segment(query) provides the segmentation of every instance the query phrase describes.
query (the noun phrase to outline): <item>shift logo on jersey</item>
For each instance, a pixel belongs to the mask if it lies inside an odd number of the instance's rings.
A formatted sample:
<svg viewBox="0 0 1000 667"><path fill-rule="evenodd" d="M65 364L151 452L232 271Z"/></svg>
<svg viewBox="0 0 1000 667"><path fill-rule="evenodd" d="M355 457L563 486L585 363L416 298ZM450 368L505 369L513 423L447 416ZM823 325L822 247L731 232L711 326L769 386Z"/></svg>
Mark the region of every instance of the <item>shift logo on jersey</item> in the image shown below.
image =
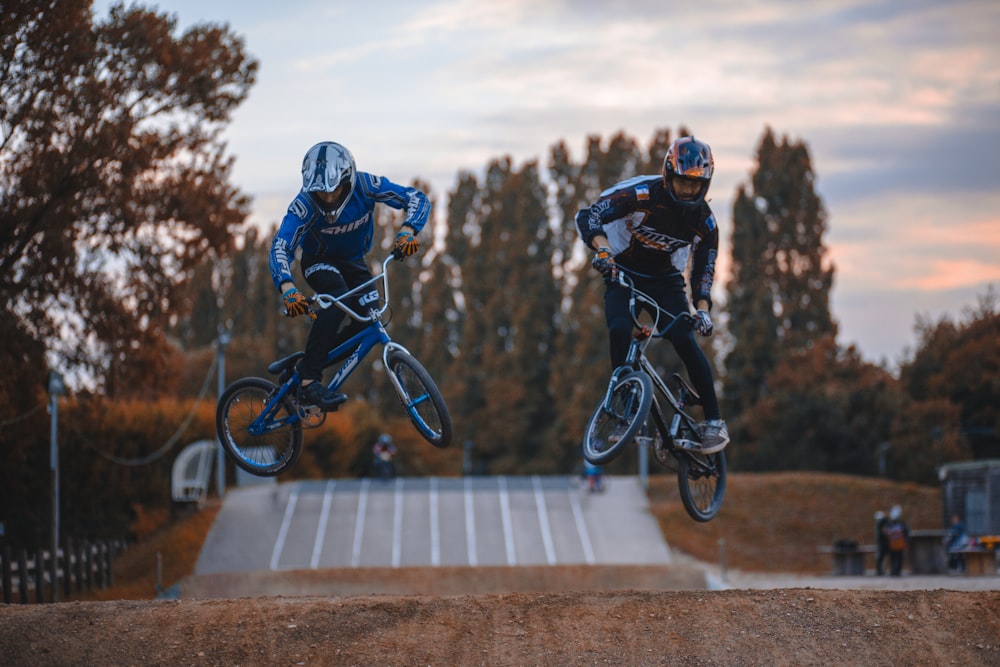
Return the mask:
<svg viewBox="0 0 1000 667"><path fill-rule="evenodd" d="M415 193L411 193L408 199L406 218L407 220L411 220L416 214L420 207L421 203L420 198Z"/></svg>
<svg viewBox="0 0 1000 667"><path fill-rule="evenodd" d="M376 289L370 292L359 297L359 304L363 306L372 303L377 302L379 298L379 293Z"/></svg>
<svg viewBox="0 0 1000 667"><path fill-rule="evenodd" d="M337 235L351 232L359 228L366 223L369 217L367 214L365 216L356 221L346 224L323 228L322 233L326 234Z"/></svg>

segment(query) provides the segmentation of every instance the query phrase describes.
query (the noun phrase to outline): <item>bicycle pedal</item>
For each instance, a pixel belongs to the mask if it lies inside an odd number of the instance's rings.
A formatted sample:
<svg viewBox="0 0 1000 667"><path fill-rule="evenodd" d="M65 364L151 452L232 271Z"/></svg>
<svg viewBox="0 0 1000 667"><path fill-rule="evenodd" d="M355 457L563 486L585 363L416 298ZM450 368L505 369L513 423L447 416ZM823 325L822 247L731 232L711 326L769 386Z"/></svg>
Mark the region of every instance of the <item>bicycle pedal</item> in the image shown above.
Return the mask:
<svg viewBox="0 0 1000 667"><path fill-rule="evenodd" d="M317 417L323 413L323 410L319 406L313 405L302 406L302 414L303 418L308 418Z"/></svg>
<svg viewBox="0 0 1000 667"><path fill-rule="evenodd" d="M689 439L683 439L679 438L674 440L674 444L675 448L691 451L700 451L701 447L700 443Z"/></svg>

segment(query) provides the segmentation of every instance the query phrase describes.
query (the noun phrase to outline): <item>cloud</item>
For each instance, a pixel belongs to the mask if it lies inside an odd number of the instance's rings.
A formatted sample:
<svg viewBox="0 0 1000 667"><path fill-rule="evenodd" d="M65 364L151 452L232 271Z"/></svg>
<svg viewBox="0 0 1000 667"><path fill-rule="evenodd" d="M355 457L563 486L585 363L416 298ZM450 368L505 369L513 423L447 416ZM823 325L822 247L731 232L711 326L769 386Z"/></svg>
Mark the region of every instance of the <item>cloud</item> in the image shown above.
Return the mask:
<svg viewBox="0 0 1000 667"><path fill-rule="evenodd" d="M160 10L176 14L181 27L205 20L229 23L261 63L258 83L224 135L236 160L235 183L256 197L254 221L276 222L299 186L299 165L305 149L323 137L345 142L362 166L401 182L428 179L440 198L453 186L460 170L481 171L490 159L509 155L518 163L538 158L544 165L550 146L563 139L580 160L588 135L623 131L645 144L657 128L686 126L712 144L719 167L710 192L728 250L733 192L755 167L755 151L765 127L809 145L819 193L828 211L830 255L837 267L833 306L848 339L860 341L862 350L887 350L890 334L867 325L871 314L932 303L956 305L995 277L1000 259L1000 39L1000 3L993 0L760 0L672 3L659 0L538 0L334 3L317 0L284 4L214 0L160 0ZM99 0L94 12L106 15L110 0Z"/></svg>

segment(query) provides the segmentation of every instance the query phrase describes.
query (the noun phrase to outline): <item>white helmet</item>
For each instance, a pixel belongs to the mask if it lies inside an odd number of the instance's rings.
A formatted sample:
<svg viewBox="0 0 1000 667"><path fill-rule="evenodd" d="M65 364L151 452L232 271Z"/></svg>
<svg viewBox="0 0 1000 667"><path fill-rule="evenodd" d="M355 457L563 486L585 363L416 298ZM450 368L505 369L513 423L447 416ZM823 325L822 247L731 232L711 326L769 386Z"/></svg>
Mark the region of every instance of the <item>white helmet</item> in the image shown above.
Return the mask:
<svg viewBox="0 0 1000 667"><path fill-rule="evenodd" d="M890 513L890 519L895 520L899 520L902 516L902 508L898 505L896 505L891 508Z"/></svg>
<svg viewBox="0 0 1000 667"><path fill-rule="evenodd" d="M328 141L318 143L308 150L302 164L303 191L314 195L312 199L325 211L339 214L350 197L356 183L356 168L354 159L350 151L340 144ZM338 195L331 203L322 200L313 193L332 193L337 191Z"/></svg>

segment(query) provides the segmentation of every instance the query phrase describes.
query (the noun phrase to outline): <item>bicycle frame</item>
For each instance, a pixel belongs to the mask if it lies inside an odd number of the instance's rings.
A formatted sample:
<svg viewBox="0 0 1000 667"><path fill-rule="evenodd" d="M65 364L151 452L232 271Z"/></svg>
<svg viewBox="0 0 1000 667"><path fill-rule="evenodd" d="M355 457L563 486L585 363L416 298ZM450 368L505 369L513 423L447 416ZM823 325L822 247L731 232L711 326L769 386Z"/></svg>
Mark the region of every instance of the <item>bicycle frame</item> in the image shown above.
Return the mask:
<svg viewBox="0 0 1000 667"><path fill-rule="evenodd" d="M642 447L650 447L660 463L676 472L681 501L689 515L697 521L710 521L720 509L725 493L726 466L724 452L701 453L700 430L693 417L684 410L686 403L698 404L698 394L677 374L678 387L672 391L643 352L652 337L664 337L681 321L694 322L691 313L672 314L661 309L652 298L638 290L628 277L620 274L617 282L629 290L629 307L635 329L624 364L614 370L606 393L588 421L583 440L584 456L589 463L602 464L613 460L624 447L633 442ZM652 328L639 322L640 310L649 310L653 316ZM673 415L668 425L658 394L673 408ZM671 321L659 331L659 324L667 317Z"/></svg>
<svg viewBox="0 0 1000 667"><path fill-rule="evenodd" d="M613 371L605 396L605 407L610 409L610 402L614 388L622 376L635 370L641 370L650 378L654 387L666 398L674 412L670 425L666 424L665 417L657 401L653 401L651 413L658 429L664 437L664 441L674 442L678 435L681 421L685 422L692 432L697 432L695 420L685 411L682 399L674 394L644 354L645 348L652 338L662 338L668 335L673 327L684 321L692 322L693 318L689 313L673 314L662 309L652 297L637 289L631 279L620 272L617 278L618 284L630 290L629 306L634 325L639 330L633 335L624 365ZM652 325L641 325L637 305L644 305L654 312ZM667 317L670 323L659 331L660 320Z"/></svg>
<svg viewBox="0 0 1000 667"><path fill-rule="evenodd" d="M392 341L384 327L381 317L389 305L389 288L386 268L396 257L390 254L382 263L382 272L341 295L317 294L311 300L321 308L337 306L354 320L369 323L366 327L328 352L326 365L330 366L347 353L347 357L327 385L331 390L336 391L347 379L365 357L378 345L383 345L382 361L388 369L388 354L395 349L410 354L405 347ZM265 408L247 429L253 435L258 435L304 420L301 411L280 420L274 420L273 415L280 407L282 398L299 385L300 379L298 370L294 370L269 399ZM367 315L359 313L345 302L380 281L382 283L381 296L373 299L374 303L381 304L370 308ZM403 390L395 376L389 372L389 378L398 391Z"/></svg>

